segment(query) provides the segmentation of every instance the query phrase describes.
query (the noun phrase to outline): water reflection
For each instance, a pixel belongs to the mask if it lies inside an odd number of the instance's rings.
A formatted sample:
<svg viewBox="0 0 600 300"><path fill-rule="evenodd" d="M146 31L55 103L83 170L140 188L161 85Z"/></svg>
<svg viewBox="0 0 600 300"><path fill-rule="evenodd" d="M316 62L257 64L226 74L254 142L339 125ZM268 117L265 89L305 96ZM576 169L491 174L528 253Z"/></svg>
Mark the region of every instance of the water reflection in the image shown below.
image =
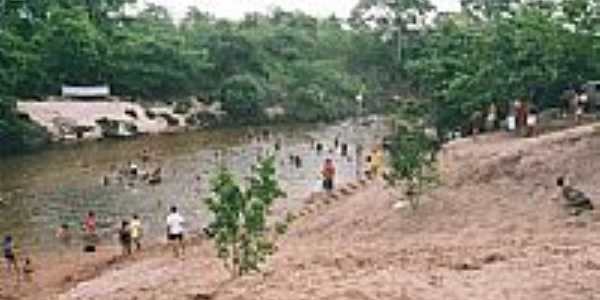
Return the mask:
<svg viewBox="0 0 600 300"><path fill-rule="evenodd" d="M123 218L128 218L134 213L140 215L147 230L153 235L164 234L163 219L170 205L177 205L190 222L189 227L198 229L209 220L201 200L207 196L210 178L221 164L227 166L241 179L250 174L257 158L275 155L278 166L278 176L289 197L284 200L285 207L293 208L301 206L300 199L319 188L320 167L326 157L333 158L338 170L338 182L349 181L355 178L356 159L353 155L356 144L362 144L365 148L383 136L383 127L378 123L366 127L347 122L334 125L293 126L266 128L223 129L172 135L149 136L134 140L120 141L101 141L58 147L33 155L3 158L0 162L0 234L11 233L28 248L42 249L55 243L54 231L60 224L67 223L78 230L83 216L89 210L97 211L99 227L106 237L112 235L111 227ZM131 161L136 163L141 170L151 170L157 167L162 167L162 182L155 186L139 180L124 180L121 184L111 178L109 186L103 185L103 176L113 176L115 166L124 166ZM334 140L336 136L349 147L348 156L342 156L334 148ZM291 160L291 156L297 156L302 160L300 169ZM317 143L322 143L324 148L320 155L314 150ZM142 155L145 148L150 154L149 161L143 162Z"/></svg>

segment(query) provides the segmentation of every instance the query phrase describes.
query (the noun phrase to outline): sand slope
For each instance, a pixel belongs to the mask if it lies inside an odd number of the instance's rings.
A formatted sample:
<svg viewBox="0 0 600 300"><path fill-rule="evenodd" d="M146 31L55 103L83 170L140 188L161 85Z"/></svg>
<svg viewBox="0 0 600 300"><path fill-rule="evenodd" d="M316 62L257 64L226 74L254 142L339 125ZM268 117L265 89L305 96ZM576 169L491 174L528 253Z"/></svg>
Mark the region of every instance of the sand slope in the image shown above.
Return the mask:
<svg viewBox="0 0 600 300"><path fill-rule="evenodd" d="M556 176L565 174L600 207L600 137L592 125L546 135L535 139L517 139L501 134L457 141L447 146L441 156L441 171L444 183L427 194L418 210L392 208L401 193L377 182L319 208L293 223L288 234L279 241L280 249L269 261L262 273L231 281L206 241L191 248L184 260L176 260L163 251L139 260L111 267L92 280L80 283L53 299L256 299L264 300L301 299L356 300L379 299L491 299L542 299L547 300L600 299L600 211L574 218L561 208L554 183Z"/></svg>

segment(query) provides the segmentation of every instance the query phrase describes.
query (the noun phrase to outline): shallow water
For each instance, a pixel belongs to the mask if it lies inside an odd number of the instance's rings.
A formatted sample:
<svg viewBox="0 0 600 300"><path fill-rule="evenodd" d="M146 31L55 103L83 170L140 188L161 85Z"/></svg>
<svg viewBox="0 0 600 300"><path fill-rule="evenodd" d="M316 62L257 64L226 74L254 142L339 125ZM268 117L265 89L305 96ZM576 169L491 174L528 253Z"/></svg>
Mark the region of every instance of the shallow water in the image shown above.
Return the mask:
<svg viewBox="0 0 600 300"><path fill-rule="evenodd" d="M68 223L74 233L80 232L81 221L86 212L92 210L97 212L100 231L106 241L114 240L115 225L137 212L142 218L147 236L160 237L164 231L164 218L170 205L177 205L188 222L188 230L198 230L210 220L202 200L208 196L209 181L219 166L224 165L232 170L240 180L249 174L259 155L273 154L276 158L279 180L289 196L278 206L292 209L301 205L301 199L317 189L321 164L326 157L334 158L338 171L337 182L353 181L356 175L355 144L362 144L366 149L384 135L384 126L381 120L367 127L354 122L348 121L333 125L311 125L209 130L167 135L146 136L138 139L116 141L107 140L55 147L46 151L29 155L0 158L0 234L5 235L10 233L16 237L18 244L30 251L50 249L57 243L53 233L60 224ZM149 171L158 166L162 167L163 183L152 186L139 180L127 180L121 184L112 179L110 185L104 186L101 178L106 175L112 176L111 166L123 167L130 161L135 162L142 171ZM331 152L336 134L341 143L349 143L349 157L343 157L336 151ZM303 157L303 167L298 169L291 164L288 157L293 154ZM319 155L311 146L313 140L324 144L326 150ZM152 158L146 163L141 162L142 150L147 148ZM265 129L271 132L269 139L256 140ZM281 140L282 147L280 151L274 151L275 140Z"/></svg>

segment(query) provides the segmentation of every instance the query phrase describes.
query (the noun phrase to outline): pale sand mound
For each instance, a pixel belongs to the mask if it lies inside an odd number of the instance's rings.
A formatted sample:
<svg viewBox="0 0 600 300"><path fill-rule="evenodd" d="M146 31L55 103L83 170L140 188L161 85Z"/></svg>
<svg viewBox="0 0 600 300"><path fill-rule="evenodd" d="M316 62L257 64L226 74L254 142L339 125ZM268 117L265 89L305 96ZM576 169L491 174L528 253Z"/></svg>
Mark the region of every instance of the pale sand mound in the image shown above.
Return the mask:
<svg viewBox="0 0 600 300"><path fill-rule="evenodd" d="M527 140L498 135L458 141L448 146L441 158L445 184L425 195L421 208L415 211L409 208L392 209L400 192L384 189L382 184L373 184L352 195L336 201L296 221L286 236L279 241L280 249L264 268L263 273L228 282L227 274L216 259L208 244L193 248L185 260L179 261L164 255L105 272L97 278L79 285L58 299L248 299L265 300L326 299L330 300L403 299L491 299L541 299L545 300L600 299L600 212L592 212L576 218L568 215L558 202L554 180L558 175L569 174L572 183L585 191L600 208L600 136L596 137L592 125Z"/></svg>
<svg viewBox="0 0 600 300"><path fill-rule="evenodd" d="M87 134L86 138L100 138L102 134L97 122L104 118L111 120L124 122L135 124L140 133L157 133L166 131L168 127L167 121L162 118L151 119L147 116L146 111L141 105L131 102L87 101L38 102L25 102L19 101L17 107L18 111L29 116L32 121L45 128L54 136L60 137L59 123L65 122L73 126L80 126L94 128L93 132Z"/></svg>

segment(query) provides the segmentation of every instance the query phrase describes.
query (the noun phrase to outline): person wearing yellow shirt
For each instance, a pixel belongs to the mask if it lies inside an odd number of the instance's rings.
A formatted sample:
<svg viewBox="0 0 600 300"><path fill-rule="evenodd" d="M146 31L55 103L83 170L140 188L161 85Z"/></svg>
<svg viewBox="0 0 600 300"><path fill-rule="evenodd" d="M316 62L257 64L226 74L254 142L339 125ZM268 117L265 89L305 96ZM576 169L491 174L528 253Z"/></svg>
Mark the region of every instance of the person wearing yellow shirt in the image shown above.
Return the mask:
<svg viewBox="0 0 600 300"><path fill-rule="evenodd" d="M135 245L137 250L141 250L142 227L142 223L137 214L134 214L132 219L130 223L131 235L132 240Z"/></svg>
<svg viewBox="0 0 600 300"><path fill-rule="evenodd" d="M383 168L384 159L383 150L381 146L378 146L372 150L371 155L370 170L370 174L373 178L377 178L381 176Z"/></svg>

